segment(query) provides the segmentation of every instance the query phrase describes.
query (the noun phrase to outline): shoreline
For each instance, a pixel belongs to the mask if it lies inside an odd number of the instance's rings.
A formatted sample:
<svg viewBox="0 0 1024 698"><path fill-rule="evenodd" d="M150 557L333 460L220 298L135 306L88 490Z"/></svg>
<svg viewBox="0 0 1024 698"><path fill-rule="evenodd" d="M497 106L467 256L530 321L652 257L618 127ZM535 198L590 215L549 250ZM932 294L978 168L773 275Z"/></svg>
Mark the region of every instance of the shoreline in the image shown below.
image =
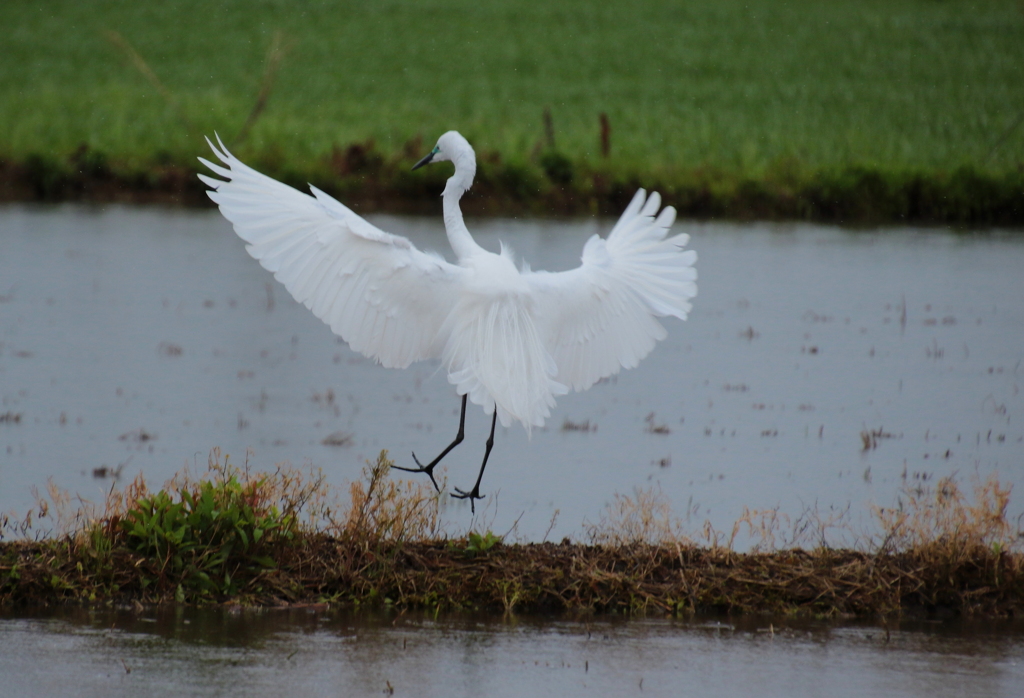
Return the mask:
<svg viewBox="0 0 1024 698"><path fill-rule="evenodd" d="M272 473L257 473L211 453L208 473L197 477L183 471L158 492L150 491L141 475L122 488L112 488L101 508L53 488L23 520L0 516L0 556L0 608L84 603L122 605L209 604L263 607L305 605L517 612L585 612L684 615L703 612L764 613L830 618L951 617L1019 617L1024 610L1024 556L1020 534L1006 518L1010 490L993 478L976 484L970 498L948 477L933 487L908 490L900 508L875 511L884 535L841 548L822 543L829 522L817 520L804 549L797 540L775 547L778 519L768 513L747 512L729 536L705 527L704 545L685 535L652 493L620 498L602 522L589 528L580 541L508 543L490 531L448 534L439 521L439 494L423 483L390 479L392 464L384 450L350 486L347 506L327 485L322 471L279 467ZM762 538L749 553L733 550L733 539L743 523Z"/></svg>
<svg viewBox="0 0 1024 698"><path fill-rule="evenodd" d="M744 553L698 546L637 544L597 545L562 543L495 544L485 551L471 552L468 539L380 544L314 534L276 551L272 567L263 562L256 574L239 574L236 593L195 596L158 560L116 547L102 563L86 547L67 540L0 543L0 609L76 604L125 605L235 605L249 607L328 606L543 613L579 612L686 615L710 612L736 614L779 614L798 617L862 619L971 617L978 618L1014 618L1024 611L1024 556L982 548L960 552L955 561L923 550L878 554L839 549L783 550L766 553Z"/></svg>
<svg viewBox="0 0 1024 698"><path fill-rule="evenodd" d="M754 177L703 168L646 177L578 164L554 151L527 165L508 163L495 153L483 155L474 187L462 202L467 216L561 215L618 215L638 188L657 191L683 218L713 220L785 220L847 225L885 225L1024 226L1024 170L993 174L966 165L950 172L892 171L860 165L813 173L782 169ZM172 162L129 167L83 146L63 159L32 154L19 160L0 157L0 203L56 203L63 202L157 204L190 207L213 207L196 175L202 169ZM251 159L254 168L304 191L308 181L360 213L428 214L436 212L444 178L441 172L427 176L411 175L404 157L389 159L358 143L302 169Z"/></svg>

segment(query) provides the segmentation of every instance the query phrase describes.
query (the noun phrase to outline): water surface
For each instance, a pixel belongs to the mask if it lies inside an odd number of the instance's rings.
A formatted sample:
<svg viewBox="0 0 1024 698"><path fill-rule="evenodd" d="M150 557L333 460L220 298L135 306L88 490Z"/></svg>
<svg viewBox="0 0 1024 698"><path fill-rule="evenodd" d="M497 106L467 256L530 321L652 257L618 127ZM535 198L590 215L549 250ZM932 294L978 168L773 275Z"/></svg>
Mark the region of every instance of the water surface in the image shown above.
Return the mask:
<svg viewBox="0 0 1024 698"><path fill-rule="evenodd" d="M482 489L488 496L475 524L503 533L515 524L522 539L579 534L584 521L596 522L615 494L658 485L694 531L706 520L727 531L745 507L778 508L793 517L812 507L864 519L871 504L891 505L900 489L955 473L964 482L994 473L1019 489L1024 479L1021 383L1024 348L1024 237L997 233L973 234L936 230L851 230L805 225L682 223L698 253L699 292L689 321L665 320L669 335L638 368L560 400L547 426L528 439L522 427L500 429ZM358 476L365 462L386 447L399 463L411 464L410 451L430 459L454 438L459 401L436 363L420 363L404 371L386 370L350 350L257 265L218 212L122 207L0 207L0 416L0 511L26 510L45 481L98 500L111 482L93 477L97 468L121 468L122 481L141 472L156 486L187 464L202 471L211 447L265 470L282 461L321 467L338 486ZM495 250L501 238L535 268L564 269L575 265L588 235L607 232L613 221L470 220L481 245ZM477 408L469 409L466 441L446 459L450 485L468 487L475 478L490 420ZM448 250L440 218L374 217L378 225L445 254ZM472 522L468 505L452 501L445 515L461 530ZM879 434L864 451L863 434ZM589 432L562 428L588 424Z"/></svg>
<svg viewBox="0 0 1024 698"><path fill-rule="evenodd" d="M1017 696L1024 681L1024 634L1019 624L949 622L879 626L757 618L632 619L608 617L577 620L451 615L396 614L370 615L310 609L255 611L177 609L138 613L78 610L0 619L0 668L4 696L270 696L381 696L391 688L396 696L758 696L787 698L805 696ZM59 661L40 662L39 657L59 657Z"/></svg>

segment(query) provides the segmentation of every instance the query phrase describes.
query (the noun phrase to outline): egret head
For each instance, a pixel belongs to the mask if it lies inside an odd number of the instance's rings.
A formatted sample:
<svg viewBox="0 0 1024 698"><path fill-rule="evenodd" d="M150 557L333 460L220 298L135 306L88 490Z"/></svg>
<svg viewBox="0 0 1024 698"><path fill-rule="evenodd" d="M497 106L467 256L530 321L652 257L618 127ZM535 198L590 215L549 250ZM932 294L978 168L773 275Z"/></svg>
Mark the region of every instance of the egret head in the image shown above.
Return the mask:
<svg viewBox="0 0 1024 698"><path fill-rule="evenodd" d="M468 154L475 162L475 153L466 139L456 131L449 131L442 135L431 152L415 164L412 169L415 170L423 166L434 162L451 161L458 165Z"/></svg>
<svg viewBox="0 0 1024 698"><path fill-rule="evenodd" d="M413 166L412 171L433 162L450 161L455 164L456 174L452 179L457 179L460 187L463 191L468 190L472 183L476 167L474 150L467 140L456 131L448 131L440 137L432 151Z"/></svg>

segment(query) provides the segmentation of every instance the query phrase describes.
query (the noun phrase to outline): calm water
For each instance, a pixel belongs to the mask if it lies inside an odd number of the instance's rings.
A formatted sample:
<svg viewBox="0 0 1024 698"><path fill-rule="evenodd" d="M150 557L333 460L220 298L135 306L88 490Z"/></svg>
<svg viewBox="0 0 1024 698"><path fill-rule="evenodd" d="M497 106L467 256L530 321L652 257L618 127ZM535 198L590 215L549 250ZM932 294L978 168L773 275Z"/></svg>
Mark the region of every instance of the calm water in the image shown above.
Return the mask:
<svg viewBox="0 0 1024 698"><path fill-rule="evenodd" d="M760 619L628 620L601 618L589 622L523 618L499 619L466 615L434 618L417 614L374 616L300 610L252 612L175 609L143 614L89 611L0 619L0 694L7 696L283 696L381 696L391 687L395 696L755 696L792 698L803 696L1019 696L1024 682L1024 627L990 623L965 624L937 623L883 627Z"/></svg>
<svg viewBox="0 0 1024 698"><path fill-rule="evenodd" d="M694 531L707 519L726 531L744 508L778 508L794 517L810 506L824 511L849 509L854 524L867 526L869 504L892 504L901 486L957 473L963 482L993 473L1020 490L1024 477L1021 382L1024 368L1024 237L912 229L859 231L799 225L682 224L699 254L699 293L689 322L666 321L669 336L639 368L560 401L547 427L529 439L520 427L500 431L483 486L486 506L474 524L503 533L517 521L520 538L541 539L558 513L550 538L579 534L585 521L596 521L615 494L657 484ZM410 451L431 458L452 439L458 423L458 400L435 363L394 372L354 354L254 262L217 212L148 208L0 207L0 468L0 511L25 511L47 479L86 498L100 499L111 481L93 477L94 469L122 467L122 481L140 472L157 485L186 465L204 465L213 446L264 470L281 461L322 467L335 485L357 478L365 461L386 447L400 463L411 464ZM587 236L609 230L612 221L470 221L482 245L496 250L500 236L536 268L565 269L575 265ZM447 459L449 484L467 487L475 478L489 421L476 407L468 413L466 442ZM425 247L448 252L440 219L377 217L376 223ZM452 501L445 515L459 531L472 524L468 505ZM874 430L886 435L865 452L861 434ZM565 422L590 423L591 432L563 430ZM332 434L349 445L323 445Z"/></svg>

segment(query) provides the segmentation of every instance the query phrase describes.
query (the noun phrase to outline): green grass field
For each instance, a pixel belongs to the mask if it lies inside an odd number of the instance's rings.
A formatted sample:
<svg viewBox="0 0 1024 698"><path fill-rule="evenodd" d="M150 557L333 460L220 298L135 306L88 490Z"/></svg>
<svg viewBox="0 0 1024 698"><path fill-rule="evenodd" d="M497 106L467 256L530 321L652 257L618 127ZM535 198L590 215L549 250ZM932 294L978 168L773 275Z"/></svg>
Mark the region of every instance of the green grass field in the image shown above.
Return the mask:
<svg viewBox="0 0 1024 698"><path fill-rule="evenodd" d="M255 101L274 34L280 32L286 46L266 109L238 148L238 154L308 172L337 146L370 140L385 157L398 153L417 134L428 144L446 129L460 129L481 153L496 152L507 162L529 163L544 140L543 110L551 109L556 149L578 164L617 174L665 181L704 169L757 179L794 171L804 173L855 167L875 170L947 173L965 165L998 178L1024 169L1024 5L1020 0L834 0L675 2L639 0L629 3L394 0L390 2L170 1L157 3L5 0L0 6L0 157L18 161L32 154L64 158L83 143L117 162L140 166L159 161L185 163L205 150L202 134L237 135ZM132 45L171 95L163 95L108 35L113 30ZM598 117L604 111L611 123L611 152L606 161L600 154Z"/></svg>

